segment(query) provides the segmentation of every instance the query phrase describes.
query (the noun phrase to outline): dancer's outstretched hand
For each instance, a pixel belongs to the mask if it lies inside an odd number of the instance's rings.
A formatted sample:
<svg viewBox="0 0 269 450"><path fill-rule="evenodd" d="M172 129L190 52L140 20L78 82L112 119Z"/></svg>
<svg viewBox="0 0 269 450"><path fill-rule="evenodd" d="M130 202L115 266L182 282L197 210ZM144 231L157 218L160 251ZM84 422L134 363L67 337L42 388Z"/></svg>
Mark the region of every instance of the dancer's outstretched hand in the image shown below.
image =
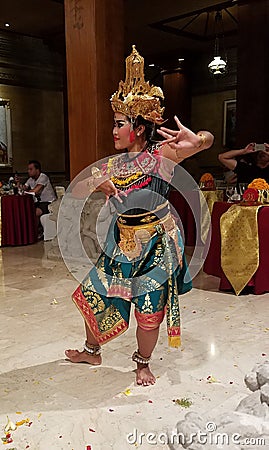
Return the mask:
<svg viewBox="0 0 269 450"><path fill-rule="evenodd" d="M189 149L198 148L200 144L200 137L193 132L182 124L176 116L174 118L176 123L178 127L178 130L169 129L165 127L161 127L157 130L160 135L166 139L161 144L168 144L172 148L176 150L183 149Z"/></svg>

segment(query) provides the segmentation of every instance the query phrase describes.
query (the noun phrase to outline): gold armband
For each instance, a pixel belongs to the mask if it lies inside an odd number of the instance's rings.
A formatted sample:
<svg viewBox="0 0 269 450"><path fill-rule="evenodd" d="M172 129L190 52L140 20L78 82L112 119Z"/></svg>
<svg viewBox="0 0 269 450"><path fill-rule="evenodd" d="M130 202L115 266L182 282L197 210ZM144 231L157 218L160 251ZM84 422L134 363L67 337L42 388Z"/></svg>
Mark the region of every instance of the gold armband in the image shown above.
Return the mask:
<svg viewBox="0 0 269 450"><path fill-rule="evenodd" d="M206 140L206 135L202 133L198 133L197 136L199 136L200 140L200 142L198 148L199 148L205 145L207 138Z"/></svg>

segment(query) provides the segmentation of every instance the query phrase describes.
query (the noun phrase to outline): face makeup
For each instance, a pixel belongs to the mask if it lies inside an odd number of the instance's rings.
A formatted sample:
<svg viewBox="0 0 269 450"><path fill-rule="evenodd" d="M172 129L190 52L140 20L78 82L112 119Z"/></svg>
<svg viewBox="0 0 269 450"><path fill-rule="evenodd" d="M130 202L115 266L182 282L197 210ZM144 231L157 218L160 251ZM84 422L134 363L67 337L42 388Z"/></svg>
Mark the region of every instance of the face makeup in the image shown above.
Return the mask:
<svg viewBox="0 0 269 450"><path fill-rule="evenodd" d="M120 150L121 150L125 149L129 147L131 143L133 143L135 139L135 135L133 130L132 129L132 125L125 115L118 113L116 113L114 117L114 121L113 134L115 145L115 149Z"/></svg>

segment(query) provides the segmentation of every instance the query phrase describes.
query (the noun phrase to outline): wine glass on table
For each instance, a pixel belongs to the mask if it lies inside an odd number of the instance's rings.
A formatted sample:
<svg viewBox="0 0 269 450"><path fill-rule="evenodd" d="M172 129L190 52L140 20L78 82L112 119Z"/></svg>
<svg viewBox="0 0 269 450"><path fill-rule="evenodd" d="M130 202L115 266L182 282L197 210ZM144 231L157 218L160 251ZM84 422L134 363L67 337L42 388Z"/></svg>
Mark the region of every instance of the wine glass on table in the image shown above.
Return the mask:
<svg viewBox="0 0 269 450"><path fill-rule="evenodd" d="M226 196L228 200L229 204L230 203L232 202L231 197L234 195L235 191L235 186L229 186L229 184L226 188Z"/></svg>
<svg viewBox="0 0 269 450"><path fill-rule="evenodd" d="M239 183L239 192L242 197L244 193L248 186L248 184L246 183Z"/></svg>

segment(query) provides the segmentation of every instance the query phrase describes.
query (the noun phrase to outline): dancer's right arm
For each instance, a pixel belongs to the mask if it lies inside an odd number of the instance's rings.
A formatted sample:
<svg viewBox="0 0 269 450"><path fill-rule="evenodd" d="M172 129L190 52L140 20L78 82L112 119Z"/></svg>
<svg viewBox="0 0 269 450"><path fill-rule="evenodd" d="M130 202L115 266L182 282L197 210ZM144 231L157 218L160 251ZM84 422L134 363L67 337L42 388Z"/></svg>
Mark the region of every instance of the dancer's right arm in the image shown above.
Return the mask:
<svg viewBox="0 0 269 450"><path fill-rule="evenodd" d="M105 179L102 183L100 178L96 178L92 176L84 180L80 181L76 183L72 190L72 196L76 198L82 199L88 197L93 191L103 192L106 196L107 199L111 196L115 196L121 203L122 201L119 196L119 192L113 183L109 178L105 177Z"/></svg>

